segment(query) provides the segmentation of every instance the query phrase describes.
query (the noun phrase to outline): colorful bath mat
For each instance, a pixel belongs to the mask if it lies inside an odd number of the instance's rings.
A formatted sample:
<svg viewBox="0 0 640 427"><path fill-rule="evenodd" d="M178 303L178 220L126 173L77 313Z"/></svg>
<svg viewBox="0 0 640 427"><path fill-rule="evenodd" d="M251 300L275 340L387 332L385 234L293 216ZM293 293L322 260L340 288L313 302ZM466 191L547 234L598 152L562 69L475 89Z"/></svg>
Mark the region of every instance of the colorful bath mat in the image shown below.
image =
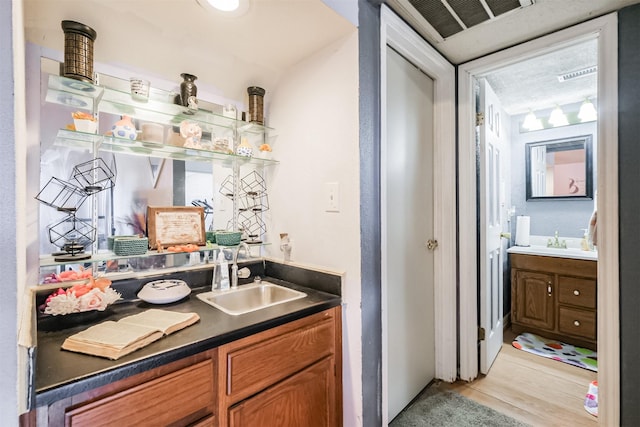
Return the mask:
<svg viewBox="0 0 640 427"><path fill-rule="evenodd" d="M558 341L546 338L530 333L523 333L516 337L512 344L515 348L548 358L566 363L575 366L597 372L597 352L584 348L575 346Z"/></svg>

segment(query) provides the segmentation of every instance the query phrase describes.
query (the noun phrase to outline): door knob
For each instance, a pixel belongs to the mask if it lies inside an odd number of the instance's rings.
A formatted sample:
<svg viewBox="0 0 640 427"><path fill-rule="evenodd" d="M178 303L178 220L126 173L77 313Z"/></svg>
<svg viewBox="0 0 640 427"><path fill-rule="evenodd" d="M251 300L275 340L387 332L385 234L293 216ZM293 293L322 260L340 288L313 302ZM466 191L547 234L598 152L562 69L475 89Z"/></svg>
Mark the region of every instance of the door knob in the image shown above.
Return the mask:
<svg viewBox="0 0 640 427"><path fill-rule="evenodd" d="M430 250L434 250L438 245L438 241L433 239L429 239L425 244L426 248Z"/></svg>

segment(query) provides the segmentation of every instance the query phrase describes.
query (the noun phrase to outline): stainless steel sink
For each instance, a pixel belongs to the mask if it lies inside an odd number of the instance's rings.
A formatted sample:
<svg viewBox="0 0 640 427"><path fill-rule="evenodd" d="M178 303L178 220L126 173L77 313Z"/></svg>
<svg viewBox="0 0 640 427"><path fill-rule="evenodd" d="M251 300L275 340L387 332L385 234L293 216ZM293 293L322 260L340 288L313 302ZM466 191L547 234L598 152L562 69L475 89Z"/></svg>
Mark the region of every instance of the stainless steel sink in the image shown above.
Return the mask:
<svg viewBox="0 0 640 427"><path fill-rule="evenodd" d="M236 289L224 290L225 291L217 290L198 294L197 297L206 303L228 314L235 315L240 315L268 307L302 298L307 297L306 293L302 292L267 282L262 282L253 284L240 286Z"/></svg>

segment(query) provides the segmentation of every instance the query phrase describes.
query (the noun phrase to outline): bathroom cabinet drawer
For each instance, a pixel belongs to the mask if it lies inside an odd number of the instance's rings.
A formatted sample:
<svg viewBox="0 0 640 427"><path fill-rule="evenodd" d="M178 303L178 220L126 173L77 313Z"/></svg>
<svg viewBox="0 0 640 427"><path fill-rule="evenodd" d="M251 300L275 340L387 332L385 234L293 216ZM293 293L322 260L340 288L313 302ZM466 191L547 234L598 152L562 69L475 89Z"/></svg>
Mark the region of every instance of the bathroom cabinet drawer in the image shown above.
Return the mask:
<svg viewBox="0 0 640 427"><path fill-rule="evenodd" d="M559 276L558 278L559 290L559 302L562 304L569 304L582 307L594 309L596 308L596 280L575 277Z"/></svg>
<svg viewBox="0 0 640 427"><path fill-rule="evenodd" d="M560 332L589 339L595 340L596 336L596 312L570 308L566 307L559 307L559 321L558 328Z"/></svg>

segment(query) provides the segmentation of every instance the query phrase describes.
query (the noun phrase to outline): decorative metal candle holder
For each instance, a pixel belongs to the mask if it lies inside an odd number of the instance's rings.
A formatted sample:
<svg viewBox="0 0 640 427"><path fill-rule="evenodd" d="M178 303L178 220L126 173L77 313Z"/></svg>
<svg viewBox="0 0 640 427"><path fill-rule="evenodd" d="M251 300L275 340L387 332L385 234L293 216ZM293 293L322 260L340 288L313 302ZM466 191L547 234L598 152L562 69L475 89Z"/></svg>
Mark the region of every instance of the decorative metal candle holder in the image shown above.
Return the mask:
<svg viewBox="0 0 640 427"><path fill-rule="evenodd" d="M238 223L242 231L246 232L249 243L261 243L257 239L262 235L266 233L266 225L261 218L261 214L269 209L269 206L266 183L263 177L255 171L248 174L240 180L240 191L236 196L233 192L233 180L232 176L228 176L223 182L219 191L223 195L232 200L237 197L239 204Z"/></svg>
<svg viewBox="0 0 640 427"><path fill-rule="evenodd" d="M65 34L63 76L93 83L93 47L97 34L92 28L84 24L74 21L64 20L60 23Z"/></svg>
<svg viewBox="0 0 640 427"><path fill-rule="evenodd" d="M90 195L112 188L115 182L115 175L100 157L77 165L73 169L73 178L79 185L53 177L48 181L35 198L44 204L66 214L64 218L58 222L48 226L49 239L50 243L60 248L61 252L54 253L54 261L67 262L83 260L91 258L91 254L84 253L84 248L94 242L96 229L86 220L79 219L75 216L79 208Z"/></svg>

